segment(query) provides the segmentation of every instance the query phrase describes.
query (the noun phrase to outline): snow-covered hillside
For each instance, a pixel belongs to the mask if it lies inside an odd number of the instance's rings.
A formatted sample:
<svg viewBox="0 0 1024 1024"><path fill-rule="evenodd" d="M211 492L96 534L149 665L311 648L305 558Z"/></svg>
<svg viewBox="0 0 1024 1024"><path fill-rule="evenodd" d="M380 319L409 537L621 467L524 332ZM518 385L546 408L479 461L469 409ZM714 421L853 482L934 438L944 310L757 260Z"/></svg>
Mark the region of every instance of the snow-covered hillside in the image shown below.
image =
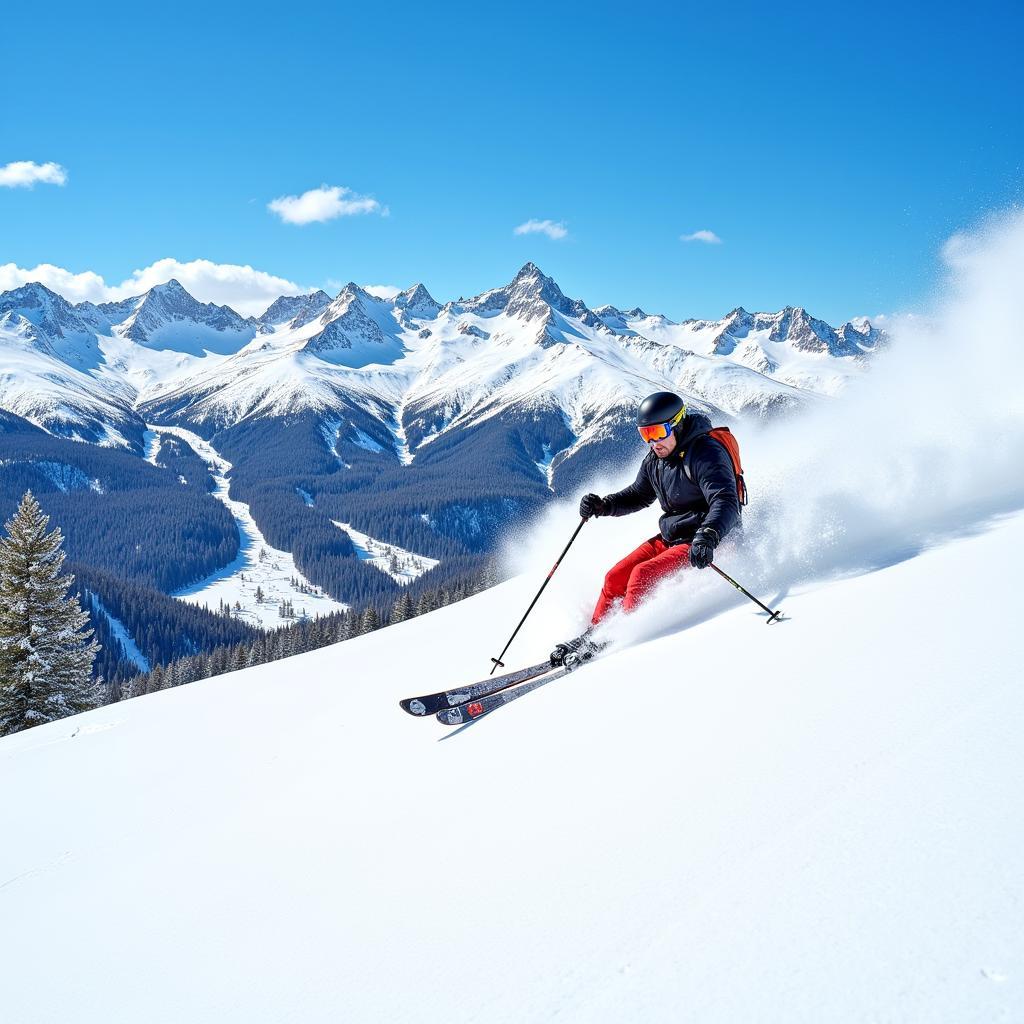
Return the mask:
<svg viewBox="0 0 1024 1024"><path fill-rule="evenodd" d="M946 246L951 280L932 317L904 326L869 378L797 419L743 437L752 495L742 536L727 537L715 559L787 617L776 626L713 573L687 570L665 582L638 613L609 621L607 656L458 731L402 714L397 699L483 676L578 520L573 503L559 502L507 540L513 579L471 599L311 654L139 698L0 740L0 782L7 828L0 850L0 962L10 977L3 1009L18 1024L116 1022L510 1021L899 1022L955 1024L1024 1018L1024 814L1017 586L1024 570L1024 408L1018 358L1024 216L1017 215ZM505 660L532 662L586 623L605 569L654 530L655 511L587 524ZM509 295L487 301L492 320L506 315ZM594 489L631 480L632 465Z"/></svg>
<svg viewBox="0 0 1024 1024"><path fill-rule="evenodd" d="M343 610L348 606L334 600L308 581L297 567L292 554L275 548L265 540L246 503L231 499L228 475L232 467L210 444L192 432L180 427L148 424L147 445L150 450L157 447L163 436L177 437L186 442L198 456L206 461L214 481L214 496L228 508L236 522L239 538L239 551L233 562L220 568L209 578L197 581L173 595L190 603L216 610L225 603L235 617L264 628L277 628L288 624L289 618L281 615L282 603L290 604L293 616L310 618Z"/></svg>
<svg viewBox="0 0 1024 1024"><path fill-rule="evenodd" d="M789 620L770 629L752 607L708 574L695 581L700 624L623 649L458 732L402 715L398 697L482 675L538 581L529 574L458 605L313 654L113 706L0 741L0 774L9 836L0 847L0 961L18 984L7 987L4 1015L20 1024L113 1022L446 1021L822 1021L988 1021L1024 1015L1021 848L1024 766L1018 737L1024 697L1008 642L1017 620L1013 602L991 599L1005 573L1022 568L1024 518L869 575L801 588L781 598ZM576 622L555 589L516 645L517 660L531 660ZM585 545L574 562L578 573L597 575Z"/></svg>

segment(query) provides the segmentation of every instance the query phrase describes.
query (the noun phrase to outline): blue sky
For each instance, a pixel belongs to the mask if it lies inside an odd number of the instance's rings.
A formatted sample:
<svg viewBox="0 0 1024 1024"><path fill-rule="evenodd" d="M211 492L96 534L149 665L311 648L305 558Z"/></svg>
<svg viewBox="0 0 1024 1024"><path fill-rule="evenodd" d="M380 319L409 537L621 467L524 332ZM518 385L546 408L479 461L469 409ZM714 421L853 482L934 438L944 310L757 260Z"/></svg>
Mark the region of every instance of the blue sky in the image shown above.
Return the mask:
<svg viewBox="0 0 1024 1024"><path fill-rule="evenodd" d="M403 286L420 279L442 301L504 283L525 260L534 260L573 297L661 311L674 318L720 316L736 305L758 310L797 304L830 321L911 307L928 296L944 237L1021 197L1024 91L1019 66L1024 18L1006 4L809 6L670 4L361 5L293 4L255 9L185 3L161 6L56 4L7 10L1 162L55 162L67 171L66 183L0 188L0 265L52 264L77 274L93 271L112 287L160 259L246 265L288 281L335 291L345 281ZM326 185L351 190L347 198L378 209L305 224L286 223L267 203ZM565 226L565 238L513 231L532 219ZM722 242L681 241L699 230L713 232Z"/></svg>

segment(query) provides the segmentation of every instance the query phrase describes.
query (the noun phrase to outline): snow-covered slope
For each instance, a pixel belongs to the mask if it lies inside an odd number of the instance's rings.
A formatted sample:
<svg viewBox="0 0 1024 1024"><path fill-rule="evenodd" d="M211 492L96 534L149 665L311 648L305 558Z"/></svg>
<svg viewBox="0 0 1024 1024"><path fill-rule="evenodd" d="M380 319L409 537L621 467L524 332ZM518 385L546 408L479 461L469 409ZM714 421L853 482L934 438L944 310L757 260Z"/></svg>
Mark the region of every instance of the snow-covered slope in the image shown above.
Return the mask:
<svg viewBox="0 0 1024 1024"><path fill-rule="evenodd" d="M1018 356L1024 214L949 246L952 280L934 317L903 332L868 379L798 419L743 436L752 493L742 544L728 536L715 559L788 617L774 626L714 573L687 571L666 582L639 613L611 621L608 656L457 733L401 714L397 698L483 676L576 523L575 506L558 502L507 540L516 578L474 598L329 649L116 705L0 740L5 839L0 845L0 964L18 982L5 988L4 1014L21 1022L390 1021L629 1021L983 1022L1024 1018L1024 873L1024 785L1017 584L1024 569L1024 409ZM507 656L511 663L531 662L586 623L605 569L654 530L654 510L586 527ZM498 325L508 306L463 314ZM632 464L608 484L631 480Z"/></svg>
<svg viewBox="0 0 1024 1024"><path fill-rule="evenodd" d="M482 675L538 582L528 574L475 598L333 648L102 709L0 741L7 838L0 848L0 961L18 982L5 992L5 1017L20 1024L146 1020L154 1024L303 1021L602 1021L990 1021L1024 1016L1024 934L1021 930L1024 761L1018 738L1024 698L1011 645L1017 611L1002 582L1023 567L1024 518L1019 517L867 576L801 587L781 600L789 620L766 629L755 609L709 573L672 585L694 614L692 628L622 649L459 732L406 717L395 706L399 696ZM579 617L552 592L516 642L516 661L532 660ZM572 565L594 578L584 549Z"/></svg>
<svg viewBox="0 0 1024 1024"><path fill-rule="evenodd" d="M373 565L403 585L411 582L439 564L438 560L423 556L397 546L385 543L357 530L349 524L335 521L335 525L349 536L359 559Z"/></svg>

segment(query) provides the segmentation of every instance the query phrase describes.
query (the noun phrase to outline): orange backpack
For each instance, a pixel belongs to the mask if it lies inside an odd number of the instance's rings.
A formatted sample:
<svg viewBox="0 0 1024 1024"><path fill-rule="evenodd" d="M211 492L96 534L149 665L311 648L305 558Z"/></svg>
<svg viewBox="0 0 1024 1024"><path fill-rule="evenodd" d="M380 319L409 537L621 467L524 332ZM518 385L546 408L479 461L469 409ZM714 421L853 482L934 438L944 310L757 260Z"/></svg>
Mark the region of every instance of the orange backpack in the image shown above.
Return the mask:
<svg viewBox="0 0 1024 1024"><path fill-rule="evenodd" d="M737 494L740 506L746 506L748 499L748 493L745 483L738 442L728 427L715 427L704 436L712 438L723 446L730 456L733 466L736 479ZM689 450L684 457L684 470L688 479L693 483L693 478L689 463Z"/></svg>

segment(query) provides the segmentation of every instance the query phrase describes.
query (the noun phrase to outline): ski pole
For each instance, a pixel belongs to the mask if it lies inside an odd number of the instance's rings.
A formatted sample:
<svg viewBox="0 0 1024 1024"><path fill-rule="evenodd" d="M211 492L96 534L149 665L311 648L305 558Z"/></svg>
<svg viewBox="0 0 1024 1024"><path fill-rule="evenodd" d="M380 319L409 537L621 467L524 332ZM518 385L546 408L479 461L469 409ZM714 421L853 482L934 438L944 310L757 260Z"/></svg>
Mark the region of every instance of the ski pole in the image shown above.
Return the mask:
<svg viewBox="0 0 1024 1024"><path fill-rule="evenodd" d="M769 613L768 625L775 621L780 621L781 609L774 612L759 600L751 594L742 586L712 562L710 567L712 568L729 583L765 611Z"/></svg>
<svg viewBox="0 0 1024 1024"><path fill-rule="evenodd" d="M505 667L501 659L505 654L528 616L561 562L576 538L586 521L586 518L581 518L581 522L577 526L569 541L552 567L545 580L500 654L497 658L490 658L494 664L491 670L490 675L499 667Z"/></svg>

